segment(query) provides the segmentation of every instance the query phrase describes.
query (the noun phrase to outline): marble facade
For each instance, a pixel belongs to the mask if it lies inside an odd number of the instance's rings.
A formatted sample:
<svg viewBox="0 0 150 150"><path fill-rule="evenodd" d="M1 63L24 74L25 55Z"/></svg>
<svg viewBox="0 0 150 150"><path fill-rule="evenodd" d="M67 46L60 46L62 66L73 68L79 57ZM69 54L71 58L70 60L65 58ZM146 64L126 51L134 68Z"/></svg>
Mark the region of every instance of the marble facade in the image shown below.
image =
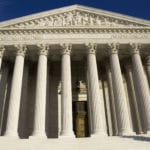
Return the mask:
<svg viewBox="0 0 150 150"><path fill-rule="evenodd" d="M150 80L150 21L148 21L97 9L78 5L71 6L45 12L7 21L0 23L0 114L0 140L4 139L29 140L49 140L55 138L58 140L75 139L79 137L95 139L103 138L107 140L107 138L130 136L145 136L149 137L150 129L150 91L149 93Z"/></svg>

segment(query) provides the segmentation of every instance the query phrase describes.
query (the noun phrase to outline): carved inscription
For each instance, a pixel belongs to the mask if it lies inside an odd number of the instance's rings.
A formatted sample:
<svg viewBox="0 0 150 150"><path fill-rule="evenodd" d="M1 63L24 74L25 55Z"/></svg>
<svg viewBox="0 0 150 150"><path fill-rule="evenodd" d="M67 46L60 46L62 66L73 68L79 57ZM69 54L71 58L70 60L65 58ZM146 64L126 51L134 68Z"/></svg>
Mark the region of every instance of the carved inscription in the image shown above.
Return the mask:
<svg viewBox="0 0 150 150"><path fill-rule="evenodd" d="M0 36L0 41L21 41L36 40L45 40L54 39L58 39L58 35L50 35L44 34L40 35L36 35L32 34L34 35L6 35ZM96 35L97 38L104 39L150 39L150 35L142 34L144 35L140 34L132 34L134 35L126 34L98 34L100 35ZM69 37L72 38L83 38L86 36L82 34L83 35L70 35ZM68 36L69 35L65 35L61 34L63 35L59 35L59 38L68 38ZM96 37L95 36L89 35L87 33L86 37L92 38Z"/></svg>

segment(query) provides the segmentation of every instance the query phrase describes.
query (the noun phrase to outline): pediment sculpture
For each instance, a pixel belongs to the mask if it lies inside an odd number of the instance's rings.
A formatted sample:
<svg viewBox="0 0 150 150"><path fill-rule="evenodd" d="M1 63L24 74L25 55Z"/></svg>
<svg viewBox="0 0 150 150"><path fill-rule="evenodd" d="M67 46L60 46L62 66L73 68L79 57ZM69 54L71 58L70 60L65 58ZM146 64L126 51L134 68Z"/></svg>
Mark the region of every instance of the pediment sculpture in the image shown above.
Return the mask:
<svg viewBox="0 0 150 150"><path fill-rule="evenodd" d="M88 26L95 27L127 27L125 26L132 27L140 27L145 26L140 24L131 22L126 20L117 19L115 18L97 14L91 13L86 12L77 10L73 10L71 11L70 11L53 15L51 15L43 17L36 19L29 20L27 21L23 21L19 23L12 25L7 26L7 27L12 28L38 28L57 27L90 27Z"/></svg>

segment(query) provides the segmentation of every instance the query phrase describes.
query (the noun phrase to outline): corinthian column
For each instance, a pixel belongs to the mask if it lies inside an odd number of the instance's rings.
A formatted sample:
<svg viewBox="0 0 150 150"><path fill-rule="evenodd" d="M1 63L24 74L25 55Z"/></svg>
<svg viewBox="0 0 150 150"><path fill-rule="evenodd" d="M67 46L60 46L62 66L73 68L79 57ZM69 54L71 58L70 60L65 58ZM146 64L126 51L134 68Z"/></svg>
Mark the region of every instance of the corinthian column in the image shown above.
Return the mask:
<svg viewBox="0 0 150 150"><path fill-rule="evenodd" d="M62 50L61 67L61 103L62 107L61 114L61 124L62 122L61 129L61 136L64 137L74 137L73 128L72 110L72 95L71 78L71 72L70 55L72 47L70 44L63 44L62 46Z"/></svg>
<svg viewBox="0 0 150 150"><path fill-rule="evenodd" d="M144 116L143 116L145 119L146 130L149 134L150 132L150 97L149 88L145 73L143 67L141 59L139 52L139 45L137 44L131 44L132 52L132 61L133 69L136 81L138 83L138 87L137 88L140 98L139 98L143 108L145 109L143 109L144 113Z"/></svg>
<svg viewBox="0 0 150 150"><path fill-rule="evenodd" d="M105 136L107 135L106 130L106 122L105 117L104 102L102 97L101 97L99 85L98 75L96 59L95 52L96 54L96 44L92 44L94 43L87 45L88 52L87 59L88 75L90 88L89 89L90 95L89 93L90 97L91 103L90 101L91 106L93 126L92 136L98 135L99 136Z"/></svg>
<svg viewBox="0 0 150 150"><path fill-rule="evenodd" d="M109 66L108 62L106 62L106 72L108 85L109 91L109 95L111 106L111 111L112 121L113 131L113 135L117 135L118 133L117 121L116 112L116 108L114 94L113 85L112 81L113 83L112 78L112 73L110 69L110 64Z"/></svg>
<svg viewBox="0 0 150 150"><path fill-rule="evenodd" d="M14 66L14 70L12 80L12 84L11 88L9 104L8 111L7 123L6 127L6 131L4 135L4 136L17 137L18 137L18 123L19 117L20 99L21 95L22 81L23 74L24 62L24 56L27 48L26 47L21 45L18 45L16 46L17 50L16 57Z"/></svg>
<svg viewBox="0 0 150 150"><path fill-rule="evenodd" d="M118 45L116 44L111 44L109 45L110 51L110 64L112 75L113 85L114 93L116 104L116 108L118 124L119 135L129 135L133 134L132 127L130 119L130 115L129 114L127 102L126 98L125 91L123 83L122 75L119 61L118 54Z"/></svg>
<svg viewBox="0 0 150 150"><path fill-rule="evenodd" d="M36 90L35 103L34 121L34 127L32 135L30 138L46 138L45 126L46 110L46 91L47 73L47 56L49 47L46 45L39 45L39 57L38 61L37 76Z"/></svg>
<svg viewBox="0 0 150 150"><path fill-rule="evenodd" d="M136 99L137 99L135 91L135 87L133 79L132 67L130 63L126 63L125 66L127 79L127 83L129 91L130 101L132 107L131 108L133 112L133 117L134 121L133 123L136 128L136 129L138 133L142 133L142 128L141 121L139 113L138 104Z"/></svg>

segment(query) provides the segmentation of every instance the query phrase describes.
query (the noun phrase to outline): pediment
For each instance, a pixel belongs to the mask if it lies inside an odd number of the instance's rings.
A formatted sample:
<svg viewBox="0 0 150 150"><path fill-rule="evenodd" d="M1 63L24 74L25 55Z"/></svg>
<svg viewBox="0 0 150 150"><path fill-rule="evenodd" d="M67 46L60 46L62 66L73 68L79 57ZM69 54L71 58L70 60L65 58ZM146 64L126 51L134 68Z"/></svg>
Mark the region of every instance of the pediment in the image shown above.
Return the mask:
<svg viewBox="0 0 150 150"><path fill-rule="evenodd" d="M109 27L113 28L126 27L150 27L150 21L146 21L144 20L126 16L115 13L110 12L88 7L78 5L74 5L72 6L66 7L58 9L48 11L41 13L36 14L7 21L0 23L0 28L15 29L29 29L58 28L62 28L87 27L105 28Z"/></svg>

